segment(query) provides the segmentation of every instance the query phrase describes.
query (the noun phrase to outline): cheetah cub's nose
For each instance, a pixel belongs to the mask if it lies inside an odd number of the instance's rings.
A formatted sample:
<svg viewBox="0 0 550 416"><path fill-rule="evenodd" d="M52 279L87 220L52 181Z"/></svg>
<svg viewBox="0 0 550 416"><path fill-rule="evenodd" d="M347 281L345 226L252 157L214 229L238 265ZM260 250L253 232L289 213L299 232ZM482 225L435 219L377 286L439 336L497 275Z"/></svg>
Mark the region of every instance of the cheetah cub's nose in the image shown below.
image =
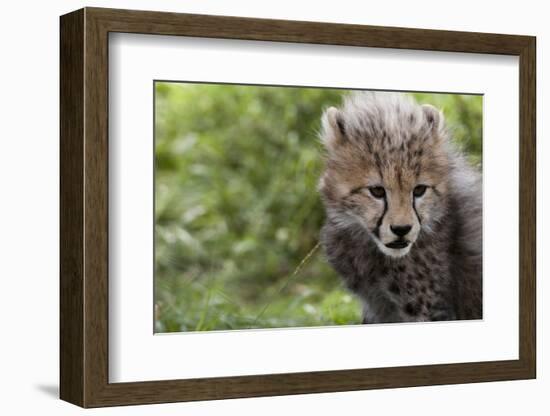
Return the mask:
<svg viewBox="0 0 550 416"><path fill-rule="evenodd" d="M397 236L399 237L403 237L412 229L412 225L391 225L390 228L393 233Z"/></svg>

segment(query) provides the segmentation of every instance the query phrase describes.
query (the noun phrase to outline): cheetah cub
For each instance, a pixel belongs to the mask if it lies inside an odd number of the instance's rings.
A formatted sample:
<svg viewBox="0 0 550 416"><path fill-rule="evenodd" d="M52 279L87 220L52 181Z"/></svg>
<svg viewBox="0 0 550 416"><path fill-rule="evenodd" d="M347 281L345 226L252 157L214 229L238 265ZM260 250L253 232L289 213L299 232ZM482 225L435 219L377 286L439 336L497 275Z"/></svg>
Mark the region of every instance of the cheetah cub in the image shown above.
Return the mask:
<svg viewBox="0 0 550 416"><path fill-rule="evenodd" d="M325 168L320 181L319 188L326 211L326 221L321 232L321 239L328 261L341 276L347 287L359 297L363 305L363 323L478 319L482 318L482 196L480 171L470 165L451 141L441 112L429 105L420 105L404 94L375 92L359 92L346 97L341 108L328 108L323 115L321 137L326 151Z"/></svg>

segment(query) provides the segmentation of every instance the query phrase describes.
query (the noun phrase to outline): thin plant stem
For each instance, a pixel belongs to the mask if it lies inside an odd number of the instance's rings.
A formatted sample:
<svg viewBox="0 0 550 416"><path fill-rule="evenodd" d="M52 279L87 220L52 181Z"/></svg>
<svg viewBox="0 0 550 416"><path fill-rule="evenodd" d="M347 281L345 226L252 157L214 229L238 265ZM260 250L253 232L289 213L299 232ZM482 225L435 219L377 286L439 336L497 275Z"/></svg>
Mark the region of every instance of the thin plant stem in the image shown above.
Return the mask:
<svg viewBox="0 0 550 416"><path fill-rule="evenodd" d="M284 290L288 286L290 282L303 268L320 246L320 242L318 242L306 255L301 261L290 276L287 278L282 286L277 292L276 296L274 298L281 294ZM257 322L263 315L272 303L273 299L267 303L253 321L252 328L255 328Z"/></svg>

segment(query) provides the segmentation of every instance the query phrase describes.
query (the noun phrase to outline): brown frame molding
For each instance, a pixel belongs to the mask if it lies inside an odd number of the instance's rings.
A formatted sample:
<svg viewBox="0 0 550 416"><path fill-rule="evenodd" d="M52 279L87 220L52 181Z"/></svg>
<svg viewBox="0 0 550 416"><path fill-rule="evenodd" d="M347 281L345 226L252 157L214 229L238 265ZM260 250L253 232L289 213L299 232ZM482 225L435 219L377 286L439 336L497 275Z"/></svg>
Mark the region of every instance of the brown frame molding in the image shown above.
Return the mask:
<svg viewBox="0 0 550 416"><path fill-rule="evenodd" d="M323 23L93 8L86 8L62 16L60 20L60 109L61 115L60 194L60 395L63 400L85 407L92 407L260 396L344 391L368 389L525 379L536 378L535 284L536 214L535 138L536 118L536 38L524 36ZM518 56L520 64L520 203L519 360L298 373L126 383L108 383L108 36L109 32L117 32L358 46L512 55Z"/></svg>

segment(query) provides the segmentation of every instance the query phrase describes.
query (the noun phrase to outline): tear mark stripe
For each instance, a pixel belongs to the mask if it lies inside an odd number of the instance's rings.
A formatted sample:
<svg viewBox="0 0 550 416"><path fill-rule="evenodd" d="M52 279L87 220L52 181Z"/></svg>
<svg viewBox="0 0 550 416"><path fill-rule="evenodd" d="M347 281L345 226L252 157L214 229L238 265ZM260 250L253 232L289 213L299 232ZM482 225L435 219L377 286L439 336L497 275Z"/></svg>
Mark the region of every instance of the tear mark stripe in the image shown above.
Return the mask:
<svg viewBox="0 0 550 416"><path fill-rule="evenodd" d="M379 218L377 222L376 227L374 231L374 235L375 234L377 238L380 238L380 233L379 231L380 227L382 224L383 219L387 211L387 200L385 196L384 199L384 209L382 214Z"/></svg>
<svg viewBox="0 0 550 416"><path fill-rule="evenodd" d="M418 220L420 225L422 224L422 221L418 213L416 206L416 201L414 197L413 196L413 200L412 204L413 208Z"/></svg>

